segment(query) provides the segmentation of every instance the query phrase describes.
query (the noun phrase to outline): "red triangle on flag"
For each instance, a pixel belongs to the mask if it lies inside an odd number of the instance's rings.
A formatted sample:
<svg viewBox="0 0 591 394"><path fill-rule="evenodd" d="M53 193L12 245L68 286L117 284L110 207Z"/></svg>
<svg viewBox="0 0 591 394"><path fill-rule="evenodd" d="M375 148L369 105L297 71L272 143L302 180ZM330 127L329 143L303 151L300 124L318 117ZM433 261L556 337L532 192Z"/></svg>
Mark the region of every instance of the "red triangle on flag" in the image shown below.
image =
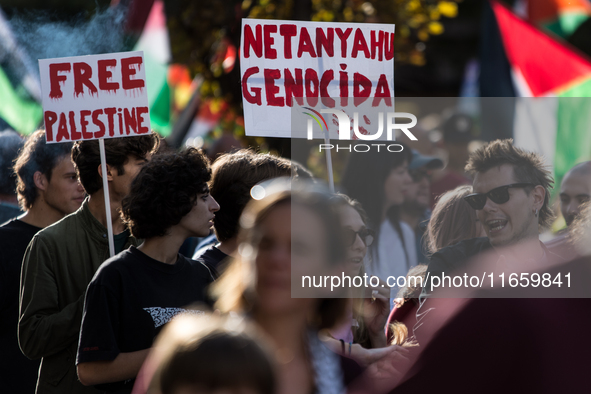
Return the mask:
<svg viewBox="0 0 591 394"><path fill-rule="evenodd" d="M495 0L491 0L491 5L495 13L503 41L506 53L512 68L522 76L534 96L540 96L555 93L579 81L583 78L591 76L591 61L575 50L552 38L518 17L505 6Z"/></svg>

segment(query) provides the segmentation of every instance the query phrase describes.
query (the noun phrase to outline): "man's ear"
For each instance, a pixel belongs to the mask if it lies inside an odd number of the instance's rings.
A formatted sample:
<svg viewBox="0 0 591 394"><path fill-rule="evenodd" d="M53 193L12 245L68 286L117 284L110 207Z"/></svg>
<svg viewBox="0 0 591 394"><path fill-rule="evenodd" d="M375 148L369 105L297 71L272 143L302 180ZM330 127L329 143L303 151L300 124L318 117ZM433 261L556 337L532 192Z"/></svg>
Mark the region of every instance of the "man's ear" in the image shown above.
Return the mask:
<svg viewBox="0 0 591 394"><path fill-rule="evenodd" d="M36 189L37 188L43 191L47 190L48 183L49 183L46 176L42 173L40 171L36 171L34 174L33 178Z"/></svg>
<svg viewBox="0 0 591 394"><path fill-rule="evenodd" d="M534 209L541 210L542 207L544 203L546 192L546 191L543 186L539 185L536 185L532 191L532 193L534 200Z"/></svg>
<svg viewBox="0 0 591 394"><path fill-rule="evenodd" d="M108 164L106 164L107 180L107 181L111 181L113 180L112 167ZM102 164L103 163L99 164L98 168L97 168L99 175L101 178L101 180L103 176L102 169Z"/></svg>

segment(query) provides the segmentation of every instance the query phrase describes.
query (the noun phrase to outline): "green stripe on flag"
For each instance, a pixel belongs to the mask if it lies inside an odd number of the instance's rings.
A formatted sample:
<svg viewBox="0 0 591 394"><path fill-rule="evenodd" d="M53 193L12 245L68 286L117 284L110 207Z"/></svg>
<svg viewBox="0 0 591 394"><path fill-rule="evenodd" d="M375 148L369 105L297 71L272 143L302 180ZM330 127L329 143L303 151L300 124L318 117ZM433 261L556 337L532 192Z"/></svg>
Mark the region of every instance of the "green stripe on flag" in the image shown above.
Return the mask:
<svg viewBox="0 0 591 394"><path fill-rule="evenodd" d="M591 160L591 94L587 97L558 97L556 146L554 165L555 182L556 188L555 195L566 172L576 164L583 161Z"/></svg>
<svg viewBox="0 0 591 394"><path fill-rule="evenodd" d="M43 116L42 107L34 101L23 99L14 89L4 70L0 66L0 103L0 117L4 119L13 129L22 134L28 135L37 129L41 122Z"/></svg>
<svg viewBox="0 0 591 394"><path fill-rule="evenodd" d="M157 131L162 137L166 137L170 135L172 127L170 120L170 88L168 83L164 83L154 102L152 104L150 108L150 121L153 129Z"/></svg>

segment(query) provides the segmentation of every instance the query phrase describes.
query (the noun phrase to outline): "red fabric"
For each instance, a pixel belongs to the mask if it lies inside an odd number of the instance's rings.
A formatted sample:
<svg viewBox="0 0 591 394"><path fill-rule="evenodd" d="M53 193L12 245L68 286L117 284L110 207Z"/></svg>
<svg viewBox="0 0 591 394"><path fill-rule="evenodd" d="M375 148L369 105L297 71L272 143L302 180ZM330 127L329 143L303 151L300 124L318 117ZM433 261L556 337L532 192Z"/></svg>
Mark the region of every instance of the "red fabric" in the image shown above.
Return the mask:
<svg viewBox="0 0 591 394"><path fill-rule="evenodd" d="M491 4L496 16L507 56L513 68L520 71L534 96L541 96L564 89L568 85L572 84L591 73L591 62L588 58L542 32L532 25L516 16L508 8L496 1L491 0Z"/></svg>

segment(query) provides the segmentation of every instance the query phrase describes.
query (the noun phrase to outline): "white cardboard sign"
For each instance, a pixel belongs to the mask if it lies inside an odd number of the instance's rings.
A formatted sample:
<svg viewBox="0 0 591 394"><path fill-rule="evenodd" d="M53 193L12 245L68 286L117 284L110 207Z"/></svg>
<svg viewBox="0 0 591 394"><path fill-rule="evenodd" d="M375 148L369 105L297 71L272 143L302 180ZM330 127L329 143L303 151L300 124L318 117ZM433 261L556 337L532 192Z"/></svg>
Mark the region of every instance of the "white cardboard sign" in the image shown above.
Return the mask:
<svg viewBox="0 0 591 394"><path fill-rule="evenodd" d="M47 59L39 60L45 128L48 143L143 135L151 132L143 51Z"/></svg>
<svg viewBox="0 0 591 394"><path fill-rule="evenodd" d="M241 78L246 134L253 136L280 137L293 137L291 117L293 107L313 108L318 111L323 108L336 108L354 111L361 105L373 107L386 106L393 108L394 86L393 79L394 75L394 25L287 21L243 19L240 53Z"/></svg>

